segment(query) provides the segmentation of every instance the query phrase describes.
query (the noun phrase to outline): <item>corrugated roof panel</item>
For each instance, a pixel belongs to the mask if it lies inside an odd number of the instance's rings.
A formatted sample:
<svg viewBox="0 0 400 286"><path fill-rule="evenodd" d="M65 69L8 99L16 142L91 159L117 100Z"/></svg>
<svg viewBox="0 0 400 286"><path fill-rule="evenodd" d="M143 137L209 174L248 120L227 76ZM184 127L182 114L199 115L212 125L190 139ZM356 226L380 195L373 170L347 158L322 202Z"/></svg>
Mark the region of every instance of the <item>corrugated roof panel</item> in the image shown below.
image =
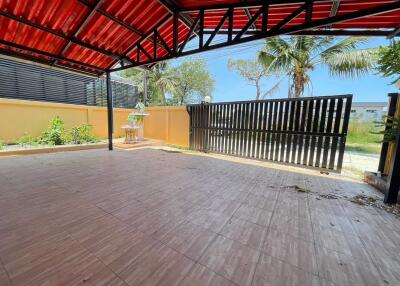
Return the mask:
<svg viewBox="0 0 400 286"><path fill-rule="evenodd" d="M5 53L14 52L18 55L33 57L55 63L54 59L37 54L41 51L59 57L64 57L80 63L86 66L64 61L57 61L57 65L67 65L85 71L93 72L93 66L103 69L109 68L120 60L128 58L135 61L137 57L136 45L139 41L148 54L141 52L141 60L147 60L154 56L152 35L146 39L141 38L157 27L160 34L172 51L173 41L173 22L172 18L161 26L158 25L171 13L157 0L106 0L102 1L97 12L90 13L99 0L14 0L0 1L0 39L3 43L0 48L0 52ZM329 26L333 29L394 29L400 26L400 9L382 14L337 23ZM336 15L343 15L348 13L392 3L398 3L400 0L341 0ZM301 4L287 4L282 0L282 4L269 7L268 28L272 28L298 8ZM184 8L191 8L195 7L237 3L251 3L260 4L260 1L222 0L176 0L177 5ZM313 20L325 19L331 13L333 1L316 1L313 7ZM214 29L226 12L222 10L205 12L205 28ZM248 16L243 8L235 8L234 13L233 29L242 29L248 22ZM183 22L179 20L178 39L179 45L186 39L189 29ZM286 27L303 24L305 13L303 12L286 25ZM159 56L167 56L167 50L159 43L156 51ZM191 23L197 16L196 12L186 14L190 17L184 21ZM248 10L251 16L258 12L258 8L250 7ZM21 47L35 49L36 53L20 50ZM257 29L261 29L261 18L255 22ZM227 20L221 29L228 29ZM76 40L72 37L77 34ZM90 14L90 19L85 21ZM15 46L10 48L10 43ZM17 50L15 45L19 45Z"/></svg>

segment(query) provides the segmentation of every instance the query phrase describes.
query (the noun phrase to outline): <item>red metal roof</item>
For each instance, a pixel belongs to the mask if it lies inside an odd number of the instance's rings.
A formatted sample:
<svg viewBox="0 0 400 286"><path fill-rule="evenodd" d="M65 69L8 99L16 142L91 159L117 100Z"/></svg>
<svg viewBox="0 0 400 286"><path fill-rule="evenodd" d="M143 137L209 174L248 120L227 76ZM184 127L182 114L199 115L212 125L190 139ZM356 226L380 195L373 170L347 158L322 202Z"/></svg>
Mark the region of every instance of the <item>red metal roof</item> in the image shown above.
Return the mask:
<svg viewBox="0 0 400 286"><path fill-rule="evenodd" d="M240 8L234 8L233 29L241 29L249 22L249 16L256 14L262 1L218 0L184 0L168 1L146 0L54 0L50 1L44 0L0 0L0 53L24 58L63 67L100 75L122 60L126 65L137 62L138 49L136 44L140 41L143 51L141 51L139 61L145 61L148 56L154 55L153 37L144 38L156 28L165 44L161 43L157 46L157 57L161 58L169 53L168 49L173 49L174 37L171 9L187 10L186 18L196 19L199 13L198 7L218 8L218 10L205 10L204 15L204 28L214 30L226 12L222 5L244 3L248 4L247 10ZM347 29L385 29L394 30L400 26L400 4L398 9L364 17L339 22L329 26L330 30ZM272 28L302 5L305 1L277 1L272 0L263 2L275 3L269 8L268 29ZM340 15L393 3L399 3L399 0L341 0L335 15ZM315 1L311 21L325 19L332 14L333 1ZM183 44L188 35L190 26L179 18L178 38L177 45ZM305 13L303 12L284 26L289 27L299 25L304 22ZM255 20L256 30L262 28L262 19ZM222 25L221 30L229 28L227 21ZM320 26L313 31L322 31Z"/></svg>

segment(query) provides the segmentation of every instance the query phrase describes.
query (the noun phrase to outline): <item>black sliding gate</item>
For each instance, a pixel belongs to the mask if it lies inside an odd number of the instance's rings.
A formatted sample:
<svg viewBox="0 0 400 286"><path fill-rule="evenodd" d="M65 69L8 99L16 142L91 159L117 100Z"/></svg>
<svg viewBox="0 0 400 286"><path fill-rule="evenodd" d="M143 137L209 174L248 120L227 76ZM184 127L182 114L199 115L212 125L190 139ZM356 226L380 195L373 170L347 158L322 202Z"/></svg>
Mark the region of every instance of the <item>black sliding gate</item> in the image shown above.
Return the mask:
<svg viewBox="0 0 400 286"><path fill-rule="evenodd" d="M188 111L190 115L190 145L191 149L207 152L214 152L262 160L270 160L284 163L301 165L326 170L340 172L342 167L347 132L352 102L352 95L343 95L341 96L309 97L294 99L278 99L258 101L219 103L188 105Z"/></svg>

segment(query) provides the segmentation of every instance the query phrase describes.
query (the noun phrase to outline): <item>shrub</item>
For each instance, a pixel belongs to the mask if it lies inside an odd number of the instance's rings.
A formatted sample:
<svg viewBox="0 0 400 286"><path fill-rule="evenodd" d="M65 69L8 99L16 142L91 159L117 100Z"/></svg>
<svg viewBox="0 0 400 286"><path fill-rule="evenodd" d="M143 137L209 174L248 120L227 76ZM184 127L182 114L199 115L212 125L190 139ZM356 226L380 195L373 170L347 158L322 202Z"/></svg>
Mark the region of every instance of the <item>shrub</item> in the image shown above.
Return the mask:
<svg viewBox="0 0 400 286"><path fill-rule="evenodd" d="M2 150L3 149L5 145L3 141L1 139L0 142L0 150Z"/></svg>
<svg viewBox="0 0 400 286"><path fill-rule="evenodd" d="M66 133L63 120L58 116L55 116L50 122L50 124L48 128L42 134L39 141L40 144L53 145L61 145L65 144L66 140Z"/></svg>
<svg viewBox="0 0 400 286"><path fill-rule="evenodd" d="M70 139L72 136L72 142L75 144L90 143L94 143L100 141L97 137L96 138L92 132L93 126L89 124L84 124L80 126L72 128L71 132L70 133Z"/></svg>
<svg viewBox="0 0 400 286"><path fill-rule="evenodd" d="M33 137L33 136L26 133L24 133L24 135L18 139L17 140L17 144L22 146L33 145L39 145L38 138Z"/></svg>

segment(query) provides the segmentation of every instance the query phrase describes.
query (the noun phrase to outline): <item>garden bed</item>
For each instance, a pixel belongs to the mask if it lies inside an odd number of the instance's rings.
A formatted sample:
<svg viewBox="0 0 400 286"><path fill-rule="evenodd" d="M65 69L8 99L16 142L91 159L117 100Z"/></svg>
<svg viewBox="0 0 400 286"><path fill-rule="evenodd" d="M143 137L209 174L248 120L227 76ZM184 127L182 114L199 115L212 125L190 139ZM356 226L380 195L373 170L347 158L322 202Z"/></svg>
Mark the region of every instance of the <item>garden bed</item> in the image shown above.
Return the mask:
<svg viewBox="0 0 400 286"><path fill-rule="evenodd" d="M5 156L12 156L25 155L47 153L60 152L69 151L84 150L104 148L108 147L108 143L102 142L97 142L99 143L77 144L53 145L9 145L3 146L3 148L0 152L0 157Z"/></svg>

